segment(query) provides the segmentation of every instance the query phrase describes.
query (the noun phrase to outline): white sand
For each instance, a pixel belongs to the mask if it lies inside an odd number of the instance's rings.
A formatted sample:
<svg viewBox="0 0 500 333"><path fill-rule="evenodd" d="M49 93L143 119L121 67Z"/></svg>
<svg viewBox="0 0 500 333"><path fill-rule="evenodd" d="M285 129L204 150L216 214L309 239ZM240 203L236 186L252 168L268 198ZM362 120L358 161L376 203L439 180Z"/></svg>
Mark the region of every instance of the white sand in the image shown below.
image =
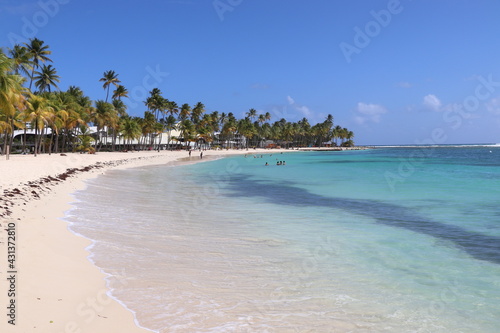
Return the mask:
<svg viewBox="0 0 500 333"><path fill-rule="evenodd" d="M169 152L99 153L95 155L69 154L62 156L58 154L33 156L11 155L10 160L0 155L0 220L1 226L0 243L0 332L37 332L76 333L147 332L135 325L133 314L116 301L108 297L103 273L86 258L90 254L85 249L91 242L70 232L67 223L61 220L72 199L70 194L85 187L85 180L111 169L163 164L188 156L187 151ZM9 286L7 268L7 230L9 223L15 223L16 242L15 274L16 280L15 297L8 297ZM93 168L86 172L79 171L62 181L54 180L57 176L73 168L81 169L99 162L107 164L101 168ZM203 157L247 153L252 154L269 153L269 150L231 151L205 151ZM15 299L15 326L8 324L7 307L11 299ZM199 161L199 152L193 152L191 160ZM45 179L50 176L55 178Z"/></svg>

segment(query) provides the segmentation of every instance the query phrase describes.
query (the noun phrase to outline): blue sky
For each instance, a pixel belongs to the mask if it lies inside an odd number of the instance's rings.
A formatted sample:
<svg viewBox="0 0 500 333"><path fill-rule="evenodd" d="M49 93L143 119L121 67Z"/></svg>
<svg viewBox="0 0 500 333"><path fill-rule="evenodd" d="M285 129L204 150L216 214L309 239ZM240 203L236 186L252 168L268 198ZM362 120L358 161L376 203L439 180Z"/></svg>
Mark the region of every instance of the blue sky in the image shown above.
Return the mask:
<svg viewBox="0 0 500 333"><path fill-rule="evenodd" d="M336 124L354 131L356 144L474 143L500 143L500 0L355 0L351 1L323 0L100 0L0 0L0 45L8 47L32 37L43 39L52 51L53 64L61 77L60 89L76 84L94 100L106 98L100 80L105 70L114 70L130 93L128 113L143 116L146 92L157 86L165 97L180 104L202 102L208 111L232 112L239 118L251 108L271 113L273 122L283 117L294 122L306 116L312 124L323 120L330 113Z"/></svg>

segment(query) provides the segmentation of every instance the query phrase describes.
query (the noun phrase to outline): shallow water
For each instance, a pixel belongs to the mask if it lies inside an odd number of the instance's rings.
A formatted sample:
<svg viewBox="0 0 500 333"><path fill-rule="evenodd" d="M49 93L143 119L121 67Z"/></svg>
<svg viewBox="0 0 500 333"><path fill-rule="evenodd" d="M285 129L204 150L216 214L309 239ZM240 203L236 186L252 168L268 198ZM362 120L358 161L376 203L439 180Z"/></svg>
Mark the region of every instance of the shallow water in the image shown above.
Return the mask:
<svg viewBox="0 0 500 333"><path fill-rule="evenodd" d="M288 153L258 158L240 156L180 167L166 166L114 171L89 182L87 189L76 194L78 201L68 215L72 230L94 240L92 261L112 276L108 279L113 295L135 312L140 325L159 332L497 332L500 317L500 147L487 147L429 148L388 148L365 151ZM286 160L286 166L276 166L276 160Z"/></svg>

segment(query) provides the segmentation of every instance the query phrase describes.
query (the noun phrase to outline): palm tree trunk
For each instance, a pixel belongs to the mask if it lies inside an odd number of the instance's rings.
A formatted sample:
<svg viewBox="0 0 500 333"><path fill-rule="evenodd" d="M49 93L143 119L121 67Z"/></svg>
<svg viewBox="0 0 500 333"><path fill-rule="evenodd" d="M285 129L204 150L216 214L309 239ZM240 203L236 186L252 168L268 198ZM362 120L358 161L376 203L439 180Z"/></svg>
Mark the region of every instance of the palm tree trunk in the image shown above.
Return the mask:
<svg viewBox="0 0 500 333"><path fill-rule="evenodd" d="M98 142L96 144L96 151L99 152L102 145L102 139L100 126L97 126L97 128Z"/></svg>
<svg viewBox="0 0 500 333"><path fill-rule="evenodd" d="M113 132L112 136L113 134L112 141L112 151L115 151L116 149L116 138L117 134L115 128L113 128Z"/></svg>
<svg viewBox="0 0 500 333"><path fill-rule="evenodd" d="M55 153L57 154L59 151L59 136L57 133L56 137L55 146Z"/></svg>
<svg viewBox="0 0 500 333"><path fill-rule="evenodd" d="M31 77L30 78L30 83L29 88L31 91L32 85L34 74L35 68L37 65L35 64L32 69Z"/></svg>
<svg viewBox="0 0 500 333"><path fill-rule="evenodd" d="M37 151L38 149L38 139L39 141L38 132L38 127L35 128L35 132L34 149L34 155L36 158L38 151Z"/></svg>
<svg viewBox="0 0 500 333"><path fill-rule="evenodd" d="M7 141L7 130L5 130L3 135L4 139L3 148L1 152L0 153L1 156L5 151L6 153Z"/></svg>
<svg viewBox="0 0 500 333"><path fill-rule="evenodd" d="M161 147L161 145L162 137L163 133L160 133L158 145L157 149L158 148L157 150L160 151Z"/></svg>
<svg viewBox="0 0 500 333"><path fill-rule="evenodd" d="M38 150L39 154L40 154L45 152L43 144L45 133L45 128L46 127L42 128L40 136L39 145L39 152ZM43 147L43 151L42 149Z"/></svg>
<svg viewBox="0 0 500 333"><path fill-rule="evenodd" d="M26 148L27 131L26 127L26 123L25 122L23 137L23 153L25 152Z"/></svg>

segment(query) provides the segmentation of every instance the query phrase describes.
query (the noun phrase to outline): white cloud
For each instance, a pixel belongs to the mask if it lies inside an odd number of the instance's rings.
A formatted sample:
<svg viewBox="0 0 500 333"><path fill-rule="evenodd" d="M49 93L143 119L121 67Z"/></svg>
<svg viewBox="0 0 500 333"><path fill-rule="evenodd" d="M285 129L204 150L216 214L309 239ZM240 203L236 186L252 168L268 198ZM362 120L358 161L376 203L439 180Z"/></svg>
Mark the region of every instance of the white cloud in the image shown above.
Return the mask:
<svg viewBox="0 0 500 333"><path fill-rule="evenodd" d="M293 109L301 113L304 117L308 117L311 116L312 112L309 107L302 105L297 104L294 99L290 96L287 96L287 101L289 105L291 105Z"/></svg>
<svg viewBox="0 0 500 333"><path fill-rule="evenodd" d="M423 103L425 107L434 111L440 111L442 105L440 100L434 95L432 94L428 94L430 95L425 96L423 100Z"/></svg>
<svg viewBox="0 0 500 333"><path fill-rule="evenodd" d="M354 119L358 124L364 124L370 122L376 123L380 122L381 116L388 112L383 106L375 104L368 104L360 102L358 103L356 111L358 112Z"/></svg>
<svg viewBox="0 0 500 333"><path fill-rule="evenodd" d="M358 124L362 125L366 122L366 118L359 116L355 116L354 119L354 121Z"/></svg>

